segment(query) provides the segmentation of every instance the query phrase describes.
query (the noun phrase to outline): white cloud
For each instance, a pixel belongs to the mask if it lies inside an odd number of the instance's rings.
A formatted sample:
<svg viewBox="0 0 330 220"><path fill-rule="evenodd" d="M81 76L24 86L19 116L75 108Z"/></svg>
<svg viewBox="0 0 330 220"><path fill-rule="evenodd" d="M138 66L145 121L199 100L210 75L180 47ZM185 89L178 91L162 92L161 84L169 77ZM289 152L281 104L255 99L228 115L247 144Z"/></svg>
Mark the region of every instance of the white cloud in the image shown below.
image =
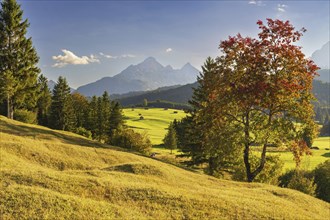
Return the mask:
<svg viewBox="0 0 330 220"><path fill-rule="evenodd" d="M85 65L91 63L95 63L95 62L99 63L100 61L94 54L90 55L90 57L86 56L79 57L69 50L63 49L62 51L64 55L53 56L52 59L55 60L56 63L53 65L51 66L60 68L65 66L69 64L76 65Z"/></svg>
<svg viewBox="0 0 330 220"><path fill-rule="evenodd" d="M167 48L166 51L166 53L169 53L173 51L173 49L171 48Z"/></svg>
<svg viewBox="0 0 330 220"><path fill-rule="evenodd" d="M131 54L125 54L118 56L114 56L102 53L101 51L99 54L104 57L110 59L126 58L132 58L136 57L135 55Z"/></svg>
<svg viewBox="0 0 330 220"><path fill-rule="evenodd" d="M114 56L102 53L101 51L99 54L104 57L110 59L116 59L119 57L115 56Z"/></svg>
<svg viewBox="0 0 330 220"><path fill-rule="evenodd" d="M284 12L287 10L285 10L288 6L284 4L278 4L277 9L279 12Z"/></svg>
<svg viewBox="0 0 330 220"><path fill-rule="evenodd" d="M124 54L119 57L124 58L133 58L137 56L130 54L129 54Z"/></svg>
<svg viewBox="0 0 330 220"><path fill-rule="evenodd" d="M248 3L248 4L253 5L260 6L264 6L265 5L262 1L250 0Z"/></svg>

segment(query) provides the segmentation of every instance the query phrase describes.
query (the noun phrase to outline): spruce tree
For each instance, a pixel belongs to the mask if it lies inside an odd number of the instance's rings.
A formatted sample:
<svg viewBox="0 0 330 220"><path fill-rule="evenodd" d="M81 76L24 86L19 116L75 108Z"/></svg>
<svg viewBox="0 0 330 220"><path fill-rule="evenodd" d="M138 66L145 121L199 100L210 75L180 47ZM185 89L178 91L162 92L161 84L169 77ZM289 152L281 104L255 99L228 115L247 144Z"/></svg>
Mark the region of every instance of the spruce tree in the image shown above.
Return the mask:
<svg viewBox="0 0 330 220"><path fill-rule="evenodd" d="M90 131L92 132L92 138L95 139L96 139L97 135L97 120L98 112L97 101L97 97L95 96L94 95L89 103L88 108L88 116L87 121L85 125L85 128Z"/></svg>
<svg viewBox="0 0 330 220"><path fill-rule="evenodd" d="M76 118L77 123L77 127L83 127L87 124L86 123L88 116L88 108L89 104L87 98L79 93L77 92L76 92L72 94L72 98L73 106Z"/></svg>
<svg viewBox="0 0 330 220"><path fill-rule="evenodd" d="M169 128L168 126L168 131L163 140L165 148L167 148L171 150L171 155L172 153L172 151L177 148L177 141L176 132L174 128L173 123L170 123Z"/></svg>
<svg viewBox="0 0 330 220"><path fill-rule="evenodd" d="M39 91L39 97L37 103L38 112L37 116L38 124L46 126L48 126L49 111L51 103L51 93L48 86L48 81L46 77L41 74L38 79Z"/></svg>
<svg viewBox="0 0 330 220"><path fill-rule="evenodd" d="M53 93L51 109L51 127L56 129L63 130L73 131L75 129L76 125L76 121L74 113L72 98L70 92L70 88L68 84L67 83L66 79L60 76L58 79L57 84L54 86Z"/></svg>
<svg viewBox="0 0 330 220"><path fill-rule="evenodd" d="M117 102L113 102L112 104L112 108L110 116L109 125L109 131L108 135L110 140L109 142L111 143L111 139L116 131L121 130L124 124L124 122L122 110L119 103Z"/></svg>
<svg viewBox="0 0 330 220"><path fill-rule="evenodd" d="M108 137L108 132L110 128L110 124L111 108L111 103L109 94L105 91L102 96L101 99L101 110L100 108L101 113L100 118L101 116L101 122L100 127L101 129L100 136L102 140L107 141Z"/></svg>
<svg viewBox="0 0 330 220"><path fill-rule="evenodd" d="M1 2L0 17L0 99L7 101L7 117L13 119L15 108L26 107L32 108L36 105L37 97L37 79L40 69L36 66L39 60L35 48L33 47L31 38L26 38L27 29L29 25L27 18L23 22L23 12L16 0L4 0Z"/></svg>

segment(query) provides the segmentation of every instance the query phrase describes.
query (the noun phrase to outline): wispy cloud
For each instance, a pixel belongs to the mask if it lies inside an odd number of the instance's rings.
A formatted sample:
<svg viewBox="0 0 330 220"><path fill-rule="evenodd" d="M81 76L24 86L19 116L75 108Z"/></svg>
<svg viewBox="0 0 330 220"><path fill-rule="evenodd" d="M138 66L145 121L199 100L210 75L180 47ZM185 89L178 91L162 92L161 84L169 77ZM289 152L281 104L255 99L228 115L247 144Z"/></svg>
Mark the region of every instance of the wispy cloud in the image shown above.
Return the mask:
<svg viewBox="0 0 330 220"><path fill-rule="evenodd" d="M102 53L101 51L99 54L104 57L110 59L116 59L119 57L115 56L114 56Z"/></svg>
<svg viewBox="0 0 330 220"><path fill-rule="evenodd" d="M248 3L248 4L253 5L260 6L264 6L265 4L264 5L263 1L250 0Z"/></svg>
<svg viewBox="0 0 330 220"><path fill-rule="evenodd" d="M119 57L121 58L132 58L137 57L135 55L131 54L124 54Z"/></svg>
<svg viewBox="0 0 330 220"><path fill-rule="evenodd" d="M52 59L56 62L52 67L62 68L63 67L70 64L73 65L84 65L92 63L99 63L100 61L95 55L85 56L80 57L76 55L72 52L68 50L64 49L62 49L62 51L64 55L53 56Z"/></svg>
<svg viewBox="0 0 330 220"><path fill-rule="evenodd" d="M287 5L283 4L278 4L277 9L278 12L285 12L287 7L289 7Z"/></svg>
<svg viewBox="0 0 330 220"><path fill-rule="evenodd" d="M168 48L165 50L167 54L168 53L169 53L173 51L173 49L172 48Z"/></svg>
<svg viewBox="0 0 330 220"><path fill-rule="evenodd" d="M99 54L104 57L110 59L126 58L132 58L136 57L135 55L131 54L125 54L118 56L114 56L107 54L105 54L101 52Z"/></svg>

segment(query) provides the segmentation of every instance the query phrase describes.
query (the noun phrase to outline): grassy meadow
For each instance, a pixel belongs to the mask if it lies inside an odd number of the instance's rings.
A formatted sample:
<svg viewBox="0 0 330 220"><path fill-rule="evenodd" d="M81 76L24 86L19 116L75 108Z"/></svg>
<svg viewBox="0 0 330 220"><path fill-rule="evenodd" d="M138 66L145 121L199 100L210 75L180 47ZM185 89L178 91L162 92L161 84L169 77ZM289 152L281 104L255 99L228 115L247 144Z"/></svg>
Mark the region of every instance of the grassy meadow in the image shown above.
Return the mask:
<svg viewBox="0 0 330 220"><path fill-rule="evenodd" d="M58 131L35 125L30 125L7 119L0 115L0 211L1 219L254 219L258 218L271 219L325 219L329 216L330 204L296 191L263 184L235 182L217 179L212 177L183 169L160 161L104 144L98 143L68 132Z"/></svg>
<svg viewBox="0 0 330 220"><path fill-rule="evenodd" d="M146 131L148 134L151 141L153 145L157 145L162 144L162 141L167 131L167 126L168 128L169 123L176 119L180 120L182 118L186 116L185 112L181 110L170 109L166 110L162 108L151 108L147 109L141 108L134 108L134 111L130 108L126 108L123 112L125 116L126 124L131 128L137 131L142 132ZM144 119L140 120L140 116L144 116Z"/></svg>
<svg viewBox="0 0 330 220"><path fill-rule="evenodd" d="M139 132L147 132L153 145L156 145L153 149L154 152L158 153L160 158L164 158L172 160L175 160L175 156L181 152L177 150L173 151L174 155L170 155L170 151L159 146L158 145L162 144L162 140L167 131L166 129L171 121L185 117L186 113L183 111L172 109L165 110L161 108L150 108L147 110L143 108L136 108L133 110L127 107L124 112L126 123L129 127ZM301 166L303 169L312 170L319 164L330 158L330 150L326 150L326 148L330 148L330 137L323 137L315 139L313 146L319 147L319 150L312 149L312 156L305 156L302 161ZM295 163L291 152L268 152L271 154L279 154L281 159L284 161L284 168L283 172L287 170L295 168ZM144 119L140 121L140 114L144 117ZM173 111L177 111L176 115Z"/></svg>

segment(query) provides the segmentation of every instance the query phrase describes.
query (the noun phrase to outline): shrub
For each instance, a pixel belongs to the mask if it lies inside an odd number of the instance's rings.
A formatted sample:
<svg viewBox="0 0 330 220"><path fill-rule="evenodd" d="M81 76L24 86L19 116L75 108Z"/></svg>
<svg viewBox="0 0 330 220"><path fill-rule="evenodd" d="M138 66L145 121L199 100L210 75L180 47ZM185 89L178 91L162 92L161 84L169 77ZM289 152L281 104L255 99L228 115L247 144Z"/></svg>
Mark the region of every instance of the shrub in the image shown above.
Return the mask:
<svg viewBox="0 0 330 220"><path fill-rule="evenodd" d="M75 132L77 134L81 135L90 139L92 138L92 134L91 131L88 130L82 127L78 127Z"/></svg>
<svg viewBox="0 0 330 220"><path fill-rule="evenodd" d="M330 202L330 160L328 160L323 163L320 164L315 168L314 173L314 180L317 185L316 190L316 196L319 198L328 202Z"/></svg>
<svg viewBox="0 0 330 220"><path fill-rule="evenodd" d="M288 188L288 186L291 180L297 172L299 172L299 175L304 176L302 177L312 180L314 176L312 172L311 171L303 170L299 170L299 171L293 169L286 172L279 177L279 186L282 187Z"/></svg>
<svg viewBox="0 0 330 220"><path fill-rule="evenodd" d="M270 155L266 157L266 162L264 168L254 180L256 182L266 183L274 185L278 185L278 179L281 174L281 172L283 168L284 163L280 160L279 156L274 156ZM242 160L239 166L235 167L234 169L234 173L232 177L233 180L242 181L246 181L246 169L244 164ZM251 155L250 160L252 171L256 168L259 163L259 158L255 156Z"/></svg>
<svg viewBox="0 0 330 220"><path fill-rule="evenodd" d="M293 175L289 182L287 187L293 189L297 190L306 194L314 196L315 195L316 185L314 182L314 178L312 177L311 179L306 177L303 172L297 171L293 173Z"/></svg>
<svg viewBox="0 0 330 220"><path fill-rule="evenodd" d="M114 135L111 141L111 144L121 147L134 150L144 154L149 154L151 150L152 147L151 142L146 133L139 133L135 132L131 129L126 129L119 131L115 131Z"/></svg>
<svg viewBox="0 0 330 220"><path fill-rule="evenodd" d="M18 109L15 111L14 118L14 119L25 123L33 124L37 124L37 114L34 112L23 109Z"/></svg>

